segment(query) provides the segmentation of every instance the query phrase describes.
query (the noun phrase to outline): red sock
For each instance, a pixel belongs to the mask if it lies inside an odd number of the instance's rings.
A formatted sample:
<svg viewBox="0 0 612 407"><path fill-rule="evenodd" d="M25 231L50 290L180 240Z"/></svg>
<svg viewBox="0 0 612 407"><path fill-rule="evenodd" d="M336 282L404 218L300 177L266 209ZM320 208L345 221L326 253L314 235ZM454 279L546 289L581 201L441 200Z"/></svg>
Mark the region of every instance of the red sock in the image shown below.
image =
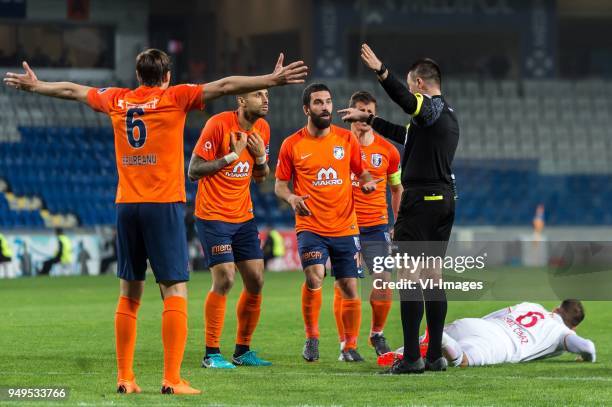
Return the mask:
<svg viewBox="0 0 612 407"><path fill-rule="evenodd" d="M343 301L341 289L336 285L334 285L333 309L339 340L341 342L345 341L345 336L344 327L342 319L342 301Z"/></svg>
<svg viewBox="0 0 612 407"><path fill-rule="evenodd" d="M212 291L210 291L207 296L204 309L205 321L205 343L206 347L219 348L221 335L223 329L226 306L226 296L218 294Z"/></svg>
<svg viewBox="0 0 612 407"><path fill-rule="evenodd" d="M302 287L302 310L305 327L306 337L309 338L319 338L319 317L322 300L322 288L315 289L311 289L304 283Z"/></svg>
<svg viewBox="0 0 612 407"><path fill-rule="evenodd" d="M342 302L342 317L345 335L345 349L356 349L358 336L361 323L361 299L348 299L344 298Z"/></svg>
<svg viewBox="0 0 612 407"><path fill-rule="evenodd" d="M120 296L117 306L115 316L115 325L116 353L118 373L118 380L124 380L129 381L134 380L133 364L135 347L137 332L137 315L140 303L139 301L125 296Z"/></svg>
<svg viewBox="0 0 612 407"><path fill-rule="evenodd" d="M262 295L260 294L252 294L245 290L243 290L238 301L236 309L237 315L237 327L236 344L243 345L250 345L251 339L258 323L261 311Z"/></svg>
<svg viewBox="0 0 612 407"><path fill-rule="evenodd" d="M373 290L370 296L370 302L372 310L372 316L371 333L382 333L390 310L392 305L392 294L390 290Z"/></svg>
<svg viewBox="0 0 612 407"><path fill-rule="evenodd" d="M171 296L164 299L164 310L162 316L162 338L164 349L164 379L171 383L180 383L180 370L183 358L186 342L188 329L187 322L187 303L185 297L175 296Z"/></svg>

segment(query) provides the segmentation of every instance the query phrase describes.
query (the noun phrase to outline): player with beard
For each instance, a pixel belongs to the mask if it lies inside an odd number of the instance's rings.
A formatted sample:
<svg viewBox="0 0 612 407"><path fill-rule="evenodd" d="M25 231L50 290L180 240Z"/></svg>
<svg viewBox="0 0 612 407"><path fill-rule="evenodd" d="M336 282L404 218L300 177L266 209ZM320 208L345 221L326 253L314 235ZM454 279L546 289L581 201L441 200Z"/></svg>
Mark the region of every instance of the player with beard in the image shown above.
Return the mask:
<svg viewBox="0 0 612 407"><path fill-rule="evenodd" d="M343 299L342 317L346 341L343 350L344 360L363 361L357 350L357 341L361 320L361 301L359 297L357 279L360 275L359 254L359 230L355 213L351 180L351 171L359 179L362 191L368 193L375 191L378 180L374 181L362 162L362 152L356 137L349 131L331 124L333 107L331 93L328 87L322 84L311 84L303 91L303 110L308 120L306 126L284 140L280 150L276 174L275 192L278 197L288 202L295 212L298 248L306 281L302 288L302 310L306 334L306 341L303 351L303 358L310 362L319 360L319 317L322 300L322 289L326 260L330 258L334 276L342 293ZM293 193L289 187L289 181L293 182Z"/></svg>
<svg viewBox="0 0 612 407"><path fill-rule="evenodd" d="M250 196L250 182L252 177L259 183L264 181L269 172L267 161L269 149L270 127L264 118L268 112L268 91L264 89L237 96L238 110L219 113L208 120L195 147L190 163L188 174L191 181L199 180L195 213L198 233L212 277L212 287L207 296L204 307L205 323L205 353L201 367L231 369L237 365L246 366L268 366L272 364L260 358L250 348L251 339L259 320L261 308L264 264L258 230L254 219L252 202ZM220 350L220 339L224 324L227 296L233 285L236 269L241 275L244 286L237 305L237 331L232 364L223 357Z"/></svg>

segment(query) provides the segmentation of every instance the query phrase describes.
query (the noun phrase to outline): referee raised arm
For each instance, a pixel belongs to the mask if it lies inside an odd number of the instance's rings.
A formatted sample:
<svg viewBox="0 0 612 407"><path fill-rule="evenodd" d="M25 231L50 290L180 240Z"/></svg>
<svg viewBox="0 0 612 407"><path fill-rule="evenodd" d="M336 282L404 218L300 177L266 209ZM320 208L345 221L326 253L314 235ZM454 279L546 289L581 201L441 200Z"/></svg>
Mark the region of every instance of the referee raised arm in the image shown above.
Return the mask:
<svg viewBox="0 0 612 407"><path fill-rule="evenodd" d="M420 59L410 67L407 77L408 89L394 76L376 56L368 45L364 44L361 50L361 57L366 66L375 71L381 84L391 99L412 117L406 131L401 131L395 126L381 118L353 109L346 109L341 112L344 121L363 121L371 125L376 131L405 146L405 151L402 160L402 184L404 188L397 220L394 226L394 240L400 242L428 242L426 256L444 256L454 220L455 208L454 182L451 167L459 139L459 128L456 116L441 94L441 73L437 64L431 59ZM401 315L404 339L404 358L401 362L394 364L390 374L421 373L425 370L439 371L446 369L447 364L441 353L442 334L447 310L446 296L442 287L426 288L401 292ZM425 361L420 357L419 340L419 329L425 310L429 336L429 345ZM427 270L427 277L438 281L442 270ZM420 249L418 253L408 253L415 256L422 254Z"/></svg>

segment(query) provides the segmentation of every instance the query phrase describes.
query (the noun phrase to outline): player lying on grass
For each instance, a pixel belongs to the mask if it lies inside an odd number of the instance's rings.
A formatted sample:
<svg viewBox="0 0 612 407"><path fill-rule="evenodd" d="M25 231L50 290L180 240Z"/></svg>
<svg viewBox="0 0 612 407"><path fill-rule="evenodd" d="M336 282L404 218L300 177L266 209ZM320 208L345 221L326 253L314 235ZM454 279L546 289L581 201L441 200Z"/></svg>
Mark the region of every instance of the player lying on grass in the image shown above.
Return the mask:
<svg viewBox="0 0 612 407"><path fill-rule="evenodd" d="M596 362L596 350L593 342L576 334L575 329L585 317L584 309L580 301L568 298L550 312L539 304L524 302L492 313L482 318L466 318L457 320L445 327L443 338L443 352L450 365L463 367L491 365L503 363L517 363L557 356L566 351L579 355L579 361ZM379 358L379 364L387 364L394 359L389 353ZM396 351L401 355L403 349ZM422 351L427 346L423 343Z"/></svg>
<svg viewBox="0 0 612 407"><path fill-rule="evenodd" d="M201 367L231 369L236 365L247 366L267 366L272 364L260 358L250 348L251 339L258 323L261 311L264 266L259 234L255 221L250 193L250 185L252 177L257 182L263 182L268 174L267 154L269 150L270 128L265 118L268 112L268 90L262 89L237 96L238 110L218 113L207 121L193 153L189 167L189 178L193 181L198 180L195 214L198 233L212 277L212 286L206 297L204 309L205 321L205 352ZM220 346L226 308L227 296L233 285L236 269L241 274L244 287L237 304L237 330L235 348L231 363L222 356Z"/></svg>

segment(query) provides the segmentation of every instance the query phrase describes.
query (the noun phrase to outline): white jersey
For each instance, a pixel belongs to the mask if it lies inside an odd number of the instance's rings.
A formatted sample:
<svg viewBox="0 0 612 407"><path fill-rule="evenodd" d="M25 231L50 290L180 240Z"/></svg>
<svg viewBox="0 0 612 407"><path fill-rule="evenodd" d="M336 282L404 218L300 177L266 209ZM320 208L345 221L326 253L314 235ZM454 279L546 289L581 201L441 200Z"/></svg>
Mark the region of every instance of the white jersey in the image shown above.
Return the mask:
<svg viewBox="0 0 612 407"><path fill-rule="evenodd" d="M486 365L510 362L515 363L553 356L564 351L564 340L567 335L574 334L564 323L562 319L558 314L550 312L540 305L533 303L523 303L491 313L483 318L467 318L458 320L450 324L445 328L445 332L459 343L470 361L470 365Z"/></svg>
<svg viewBox="0 0 612 407"><path fill-rule="evenodd" d="M539 304L525 302L509 308L506 313L495 313L482 319L498 325L509 340L502 342L506 344L511 343L512 347L508 351L509 358L508 362L522 362L552 356L564 350L564 340L567 335L575 334L572 330L567 327L559 314L548 311Z"/></svg>

